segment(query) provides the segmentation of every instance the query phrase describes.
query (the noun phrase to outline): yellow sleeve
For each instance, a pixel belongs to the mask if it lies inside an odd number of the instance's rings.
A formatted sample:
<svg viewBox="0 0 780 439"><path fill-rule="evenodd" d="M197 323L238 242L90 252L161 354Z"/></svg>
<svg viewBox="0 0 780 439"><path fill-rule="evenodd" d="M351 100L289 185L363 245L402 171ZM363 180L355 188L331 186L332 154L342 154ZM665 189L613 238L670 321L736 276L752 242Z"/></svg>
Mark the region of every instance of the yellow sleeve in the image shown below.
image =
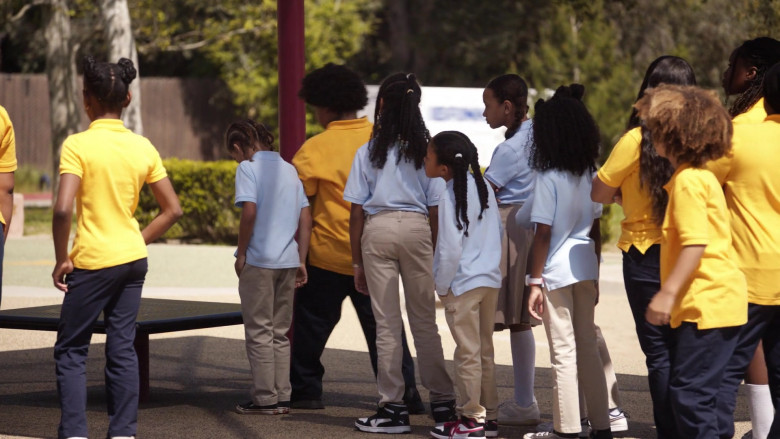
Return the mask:
<svg viewBox="0 0 780 439"><path fill-rule="evenodd" d="M299 178L303 185L306 196L311 197L317 194L318 188L319 176L316 174L318 161L314 155L315 148L312 147L311 140L305 142L293 158L292 163L295 167L298 173Z"/></svg>
<svg viewBox="0 0 780 439"><path fill-rule="evenodd" d="M152 161L148 175L146 179L146 184L151 184L161 180L167 176L167 172L163 165L161 158L158 151L154 147L150 145L152 149Z"/></svg>
<svg viewBox="0 0 780 439"><path fill-rule="evenodd" d="M72 143L71 138L67 138L63 144L60 160L59 173L61 175L66 173L75 175L82 179L83 176L83 165L77 151L77 146Z"/></svg>
<svg viewBox="0 0 780 439"><path fill-rule="evenodd" d="M17 168L17 162L15 150L15 136L13 126L9 117L5 109L0 105L0 172L14 172Z"/></svg>
<svg viewBox="0 0 780 439"><path fill-rule="evenodd" d="M624 134L615 146L604 164L599 170L597 175L600 180L609 186L616 188L621 186L623 182L639 165L641 134L638 127Z"/></svg>
<svg viewBox="0 0 780 439"><path fill-rule="evenodd" d="M700 245L705 245L709 242L708 231L709 227L707 205L708 195L708 189L704 181L698 176L691 173L685 178L682 172L678 177L670 197L669 206L672 210L671 214L674 221L673 225L677 230L681 246Z"/></svg>

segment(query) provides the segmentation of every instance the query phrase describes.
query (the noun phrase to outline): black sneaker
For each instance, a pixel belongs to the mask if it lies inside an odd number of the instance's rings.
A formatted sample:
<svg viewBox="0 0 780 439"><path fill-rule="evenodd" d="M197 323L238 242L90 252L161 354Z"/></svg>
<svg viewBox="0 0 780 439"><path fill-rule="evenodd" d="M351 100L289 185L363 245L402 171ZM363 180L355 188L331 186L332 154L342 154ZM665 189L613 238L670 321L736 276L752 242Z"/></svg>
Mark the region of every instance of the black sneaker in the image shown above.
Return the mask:
<svg viewBox="0 0 780 439"><path fill-rule="evenodd" d="M290 413L291 405L290 401L279 401L277 405L278 409L278 414L288 414Z"/></svg>
<svg viewBox="0 0 780 439"><path fill-rule="evenodd" d="M448 400L450 401L431 402L431 414L437 427L442 427L445 423L458 421L458 419L455 407L456 403L455 400Z"/></svg>
<svg viewBox="0 0 780 439"><path fill-rule="evenodd" d="M486 420L484 427L485 437L492 438L498 437L498 420Z"/></svg>
<svg viewBox="0 0 780 439"><path fill-rule="evenodd" d="M431 436L437 439L455 439L478 438L486 438L486 433L484 429L484 424L478 422L474 419L461 416L460 419L454 422L448 422L441 426L434 427L430 432Z"/></svg>
<svg viewBox="0 0 780 439"><path fill-rule="evenodd" d="M250 414L271 415L275 415L279 413L277 404L266 405L262 406L255 405L252 401L243 404L239 404L235 406L235 411L240 414Z"/></svg>
<svg viewBox="0 0 780 439"><path fill-rule="evenodd" d="M591 433L590 438L597 439L613 439L613 437L612 433L610 429L606 429L604 430L592 430Z"/></svg>
<svg viewBox="0 0 780 439"><path fill-rule="evenodd" d="M388 403L383 406L378 408L377 413L367 418L359 418L355 423L356 429L366 432L377 433L388 433L392 434L405 433L410 433L411 429L409 421L409 414L406 406L402 404L392 404Z"/></svg>
<svg viewBox="0 0 780 439"><path fill-rule="evenodd" d="M421 397L416 387L407 387L403 396L403 400L407 407L410 414L425 414L425 407L421 399Z"/></svg>

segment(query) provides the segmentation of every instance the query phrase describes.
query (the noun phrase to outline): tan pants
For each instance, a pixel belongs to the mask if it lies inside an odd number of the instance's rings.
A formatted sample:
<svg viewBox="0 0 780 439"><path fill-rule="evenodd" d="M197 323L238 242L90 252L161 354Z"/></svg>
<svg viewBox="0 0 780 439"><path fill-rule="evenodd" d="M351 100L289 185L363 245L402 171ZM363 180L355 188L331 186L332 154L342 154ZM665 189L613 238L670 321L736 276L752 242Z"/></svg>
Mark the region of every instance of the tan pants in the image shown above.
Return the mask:
<svg viewBox="0 0 780 439"><path fill-rule="evenodd" d="M498 288L481 287L466 292L457 297L451 293L441 298L445 306L445 316L456 345L454 357L455 365L455 380L459 395L458 412L462 415L482 423L487 419L497 419L498 398L494 372L495 367L494 362L493 335L496 302L498 295Z"/></svg>
<svg viewBox="0 0 780 439"><path fill-rule="evenodd" d="M548 339L554 381L553 404L553 421L555 430L562 433L577 433L581 431L578 389L581 384L588 408L589 418L594 429L601 430L610 428L608 406L608 395L603 367L597 346L594 319L596 293L595 282L591 280L579 282L559 289L550 291L544 290L544 306L543 321Z"/></svg>
<svg viewBox="0 0 780 439"><path fill-rule="evenodd" d="M598 349L600 357L602 361L608 394L608 406L610 409L622 406L616 376L610 355L606 343L599 326L595 325ZM588 417L587 412L587 405L581 388L579 394L579 401L581 413L581 418Z"/></svg>
<svg viewBox="0 0 780 439"><path fill-rule="evenodd" d="M426 216L418 213L398 211L384 211L366 218L361 242L365 273L376 324L378 365L377 384L381 405L388 403L402 403L405 386L401 370L402 356L401 334L403 330L398 277L402 278L409 324L418 358L418 367L422 384L430 391L430 402L455 400L453 385L445 366L441 341L436 323L434 289L432 270L433 252L430 227Z"/></svg>
<svg viewBox="0 0 780 439"><path fill-rule="evenodd" d="M267 269L246 265L239 276L239 291L243 321L244 320L246 349L252 375L252 384L250 395L254 404L259 405L275 404L281 401L290 401L291 393L290 378L290 344L286 335L289 330L292 319L292 308L296 269Z"/></svg>

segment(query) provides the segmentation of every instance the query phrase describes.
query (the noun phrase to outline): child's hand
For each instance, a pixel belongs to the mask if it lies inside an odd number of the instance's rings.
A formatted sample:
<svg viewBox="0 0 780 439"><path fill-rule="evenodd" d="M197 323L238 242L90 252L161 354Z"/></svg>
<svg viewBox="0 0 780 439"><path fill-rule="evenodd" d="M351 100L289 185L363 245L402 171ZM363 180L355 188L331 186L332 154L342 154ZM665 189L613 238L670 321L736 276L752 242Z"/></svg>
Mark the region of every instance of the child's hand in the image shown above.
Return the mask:
<svg viewBox="0 0 780 439"><path fill-rule="evenodd" d="M295 282L295 288L299 288L306 284L308 280L308 276L306 268L304 264L301 264L298 268L297 270Z"/></svg>
<svg viewBox="0 0 780 439"><path fill-rule="evenodd" d="M354 279L355 289L359 292L365 295L369 295L365 273L363 267L356 266L353 267L354 275Z"/></svg>
<svg viewBox="0 0 780 439"><path fill-rule="evenodd" d="M69 257L65 261L56 263L55 267L52 274L53 282L55 287L65 293L68 293L68 288L67 284L65 280L66 275L72 272L74 268L72 261Z"/></svg>
<svg viewBox="0 0 780 439"><path fill-rule="evenodd" d="M671 311L675 302L676 297L673 294L660 290L652 299L648 306L645 317L649 324L660 326L669 324Z"/></svg>
<svg viewBox="0 0 780 439"><path fill-rule="evenodd" d="M540 287L536 285L530 286L529 303L529 312L535 319L542 320L542 316L544 312L544 298L543 293Z"/></svg>
<svg viewBox="0 0 780 439"><path fill-rule="evenodd" d="M243 271L244 267L246 264L246 256L244 255L242 256L237 256L234 266L237 275L239 278L242 271Z"/></svg>

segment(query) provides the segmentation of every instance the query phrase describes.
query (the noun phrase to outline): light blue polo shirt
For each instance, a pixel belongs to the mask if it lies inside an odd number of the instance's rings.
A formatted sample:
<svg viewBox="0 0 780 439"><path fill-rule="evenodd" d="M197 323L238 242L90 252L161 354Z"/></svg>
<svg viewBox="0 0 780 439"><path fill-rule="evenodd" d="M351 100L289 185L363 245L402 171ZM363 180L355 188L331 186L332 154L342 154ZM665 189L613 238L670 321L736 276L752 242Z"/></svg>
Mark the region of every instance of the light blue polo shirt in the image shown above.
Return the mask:
<svg viewBox="0 0 780 439"><path fill-rule="evenodd" d="M439 198L444 189L446 183L440 178L431 179L426 176L424 166L416 170L414 164L403 159L397 164L398 147L394 145L388 149L386 164L382 169L378 169L373 166L369 158L369 142L361 147L355 155L350 173L344 191L343 199L349 202L362 205L365 212L370 215L386 210L393 211L406 211L417 212L427 215L429 206L438 206Z"/></svg>
<svg viewBox="0 0 780 439"><path fill-rule="evenodd" d="M246 201L257 204L257 213L252 234L247 252L247 264L257 267L270 269L297 268L300 264L297 244L295 240L301 210L309 204L296 170L292 165L284 161L277 152L270 151L257 151L251 159L241 162L236 171L236 190L235 205L241 208Z"/></svg>
<svg viewBox="0 0 780 439"><path fill-rule="evenodd" d="M438 235L434 258L434 277L437 294L446 296L449 289L457 296L479 287L501 288L502 278L500 267L502 226L499 212L493 191L488 190L488 207L482 214L482 220L478 219L480 211L480 203L474 178L469 172L467 178L467 215L469 219L468 236L464 236L464 230L458 230L455 209L455 196L453 190L453 179L446 183L446 190L441 199L438 211Z"/></svg>
<svg viewBox="0 0 780 439"><path fill-rule="evenodd" d="M598 279L598 265L594 241L588 236L594 221L601 214L601 205L591 201L590 194L593 176L588 171L581 176L576 176L571 173L555 170L549 170L537 174L531 217L532 222L551 226L551 241L542 277L548 290L555 290L581 281Z"/></svg>
<svg viewBox="0 0 780 439"><path fill-rule="evenodd" d="M524 203L533 192L536 172L529 165L529 146L533 140L533 121L530 119L523 122L517 131L511 138L507 139L496 147L493 153L490 164L484 177L500 189L496 194L497 201L501 204L517 204Z"/></svg>

